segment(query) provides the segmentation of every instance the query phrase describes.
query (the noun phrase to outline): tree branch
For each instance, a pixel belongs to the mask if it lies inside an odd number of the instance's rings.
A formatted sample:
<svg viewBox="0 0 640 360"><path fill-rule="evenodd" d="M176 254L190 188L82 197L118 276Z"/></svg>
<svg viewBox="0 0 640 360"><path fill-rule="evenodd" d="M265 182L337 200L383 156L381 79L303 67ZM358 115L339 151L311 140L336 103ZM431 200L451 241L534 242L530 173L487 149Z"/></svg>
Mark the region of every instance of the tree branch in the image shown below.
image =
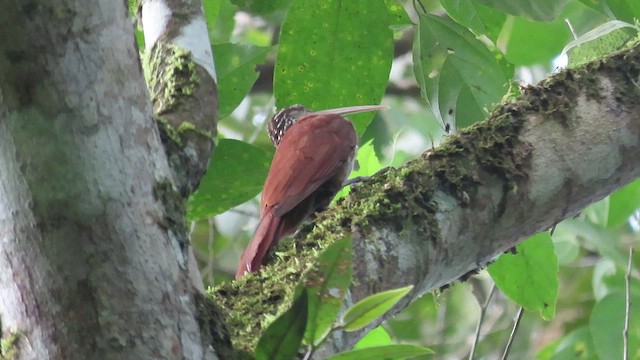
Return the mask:
<svg viewBox="0 0 640 360"><path fill-rule="evenodd" d="M354 189L348 197L318 216L314 224L303 228L292 240L284 241L275 252L279 255L260 273L221 287L214 296L229 312L236 343L250 342L241 330L243 326L252 327L251 337L257 338L266 315L273 315L286 306L279 303L253 309L240 299L246 295L264 294L269 297L289 299L291 288L283 289L272 284L289 281L291 287L321 248L346 235L352 237L355 262L351 301L356 301L375 292L414 284L414 290L387 317L405 307L413 300L427 292L450 283L484 266L500 254L537 232L547 229L640 176L640 90L637 84L640 71L640 46L577 69L561 71L535 86L524 89L523 95L513 101L499 105L488 119L447 138L441 146L400 168L385 169ZM374 327L376 322L359 333L337 334L325 350L330 353L351 347L367 331Z"/></svg>

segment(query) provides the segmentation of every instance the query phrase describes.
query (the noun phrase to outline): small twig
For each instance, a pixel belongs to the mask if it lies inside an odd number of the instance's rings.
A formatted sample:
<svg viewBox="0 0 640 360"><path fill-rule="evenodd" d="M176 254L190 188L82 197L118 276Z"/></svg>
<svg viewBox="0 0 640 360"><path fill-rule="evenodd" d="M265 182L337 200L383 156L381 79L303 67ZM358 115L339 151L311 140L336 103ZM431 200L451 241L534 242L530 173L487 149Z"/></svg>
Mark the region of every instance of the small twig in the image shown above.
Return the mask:
<svg viewBox="0 0 640 360"><path fill-rule="evenodd" d="M629 255L627 271L625 277L625 288L626 292L625 311L625 319L623 331L623 360L628 360L628 337L629 329L630 307L631 303L630 294L630 283L632 264L632 258L634 250L632 246L629 250Z"/></svg>
<svg viewBox="0 0 640 360"><path fill-rule="evenodd" d="M307 360L311 359L311 357L315 351L315 348L311 346L310 346L304 356L303 360Z"/></svg>
<svg viewBox="0 0 640 360"><path fill-rule="evenodd" d="M369 176L360 176L356 177L346 180L342 187L344 187L357 184L370 178Z"/></svg>
<svg viewBox="0 0 640 360"><path fill-rule="evenodd" d="M504 351L503 355L501 359L506 360L510 351L512 345L518 328L524 311L524 307L520 307L517 314L512 331L510 335L509 339Z"/></svg>
<svg viewBox="0 0 640 360"><path fill-rule="evenodd" d="M488 296L484 303L481 306L481 310L479 319L477 324L475 336L473 344L470 352L469 359L470 360L474 359L475 350L480 336L481 326L484 320L487 308L493 295L495 291L496 287L495 283L494 283Z"/></svg>
<svg viewBox="0 0 640 360"><path fill-rule="evenodd" d="M265 132L271 119L273 115L273 109L275 105L275 99L272 97L269 102L266 106L267 111L265 113L265 118L259 127L255 129L253 133L250 136L247 142L253 144L261 133Z"/></svg>
<svg viewBox="0 0 640 360"><path fill-rule="evenodd" d="M206 271L205 271L208 282L210 285L214 283L214 267L215 259L214 252L215 230L215 221L213 217L208 218L208 231L207 262Z"/></svg>

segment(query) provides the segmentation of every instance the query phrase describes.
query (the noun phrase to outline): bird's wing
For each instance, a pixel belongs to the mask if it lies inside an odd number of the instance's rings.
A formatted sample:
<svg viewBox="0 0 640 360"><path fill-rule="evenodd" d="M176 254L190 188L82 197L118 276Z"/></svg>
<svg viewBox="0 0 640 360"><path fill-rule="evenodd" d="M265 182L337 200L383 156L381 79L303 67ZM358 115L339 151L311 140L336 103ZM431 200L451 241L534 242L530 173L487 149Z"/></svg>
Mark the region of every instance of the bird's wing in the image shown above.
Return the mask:
<svg viewBox="0 0 640 360"><path fill-rule="evenodd" d="M335 175L337 170L346 162L350 160L357 145L357 136L352 124L347 120L337 115L331 115L315 116L311 115L302 119L288 129L277 148L265 185L262 198L262 208L273 206L275 210L274 215L279 216L291 210L328 180Z"/></svg>

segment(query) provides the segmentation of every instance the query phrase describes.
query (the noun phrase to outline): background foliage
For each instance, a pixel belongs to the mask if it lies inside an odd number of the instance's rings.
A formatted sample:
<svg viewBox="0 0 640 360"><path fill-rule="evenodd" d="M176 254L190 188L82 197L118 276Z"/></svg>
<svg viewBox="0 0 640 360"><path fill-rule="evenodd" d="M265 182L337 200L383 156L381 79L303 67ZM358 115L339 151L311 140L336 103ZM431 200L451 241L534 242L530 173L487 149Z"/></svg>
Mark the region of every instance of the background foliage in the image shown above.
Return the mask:
<svg viewBox="0 0 640 360"><path fill-rule="evenodd" d="M266 136L266 122L275 108L300 103L314 110L340 106L384 103L392 108L376 115L362 114L352 117L364 146L359 155L360 175L371 174L383 166L398 166L440 142L446 133L483 119L494 104L519 92L519 87L538 81L561 65L575 66L625 46L639 37L633 20L640 18L639 0L442 0L438 1L362 0L203 0L217 68L220 98L220 139L208 173L199 190L190 201L190 218L194 220L194 244L208 285L230 280L241 252L257 223L259 194L274 149ZM559 223L552 234L538 234L468 282L454 285L441 293L427 295L373 332L357 346L361 348L395 342L428 345L437 353L420 357L426 359L458 359L468 357L481 308L495 280L498 289L487 306L476 359L500 358L519 303L526 309L510 357L514 359L621 359L628 249L639 242L640 180L584 210L579 216ZM640 358L640 312L631 308L629 336L632 358ZM631 288L632 305L640 303L637 267L639 260L634 255Z"/></svg>

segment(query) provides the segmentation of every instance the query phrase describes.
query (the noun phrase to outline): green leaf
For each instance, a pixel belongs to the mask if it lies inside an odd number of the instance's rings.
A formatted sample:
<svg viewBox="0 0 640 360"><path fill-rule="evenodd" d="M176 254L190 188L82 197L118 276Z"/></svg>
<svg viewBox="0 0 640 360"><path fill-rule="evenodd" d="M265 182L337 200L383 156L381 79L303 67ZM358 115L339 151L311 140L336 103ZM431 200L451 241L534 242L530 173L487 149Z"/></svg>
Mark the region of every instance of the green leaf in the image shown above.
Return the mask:
<svg viewBox="0 0 640 360"><path fill-rule="evenodd" d="M532 21L522 18L513 18L506 46L506 59L516 65L529 65L540 64L548 66L554 58L558 56L566 44L573 39L571 31L566 23L567 19L578 33L586 32L606 20L605 16L578 2L569 2L557 20L551 23L544 23Z"/></svg>
<svg viewBox="0 0 640 360"><path fill-rule="evenodd" d="M490 8L475 0L441 0L440 2L451 18L461 25L467 27L477 35L486 35L495 42L500 34L507 17L505 13Z"/></svg>
<svg viewBox="0 0 640 360"><path fill-rule="evenodd" d="M236 6L232 5L229 0L204 0L203 4L210 40L212 44L229 42L232 33L235 26L235 20L234 16L237 10ZM214 53L214 59L217 54Z"/></svg>
<svg viewBox="0 0 640 360"><path fill-rule="evenodd" d="M558 259L559 265L568 265L574 262L580 256L580 246L577 234L573 231L563 222L557 224L552 236L555 250Z"/></svg>
<svg viewBox="0 0 640 360"><path fill-rule="evenodd" d="M211 159L211 163L198 189L188 201L188 212L187 216L189 220L196 220L222 213L253 198L261 191L270 166L271 156L268 152L244 142L230 139L220 139Z"/></svg>
<svg viewBox="0 0 640 360"><path fill-rule="evenodd" d="M588 326L584 326L577 329L562 337L555 347L555 353L549 358L552 360L598 360Z"/></svg>
<svg viewBox="0 0 640 360"><path fill-rule="evenodd" d="M483 110L474 116L478 121L483 119L491 105L499 102L508 89L508 80L513 74L513 68L505 62L501 54L494 54L468 30L450 20L428 14L421 14L413 49L414 65L414 72L423 94L444 130L456 128L457 110L456 106L460 93L465 89L469 91L478 108Z"/></svg>
<svg viewBox="0 0 640 360"><path fill-rule="evenodd" d="M407 25L411 25L413 24L407 13L402 5L395 0L384 0L385 4L390 15L390 24L391 28L400 26L401 27Z"/></svg>
<svg viewBox="0 0 640 360"><path fill-rule="evenodd" d="M204 14L208 29L208 31L210 34L213 30L216 23L216 19L220 11L222 4L222 0L203 0L203 8Z"/></svg>
<svg viewBox="0 0 640 360"><path fill-rule="evenodd" d="M394 344L396 345L391 345L363 348L365 349L358 349L345 352L331 356L326 360L387 360L404 359L427 354L434 354L433 350L426 347L406 344Z"/></svg>
<svg viewBox="0 0 640 360"><path fill-rule="evenodd" d="M617 227L626 223L631 215L638 209L640 208L640 179L638 179L621 189L610 195L609 214L607 227L612 228Z"/></svg>
<svg viewBox="0 0 640 360"><path fill-rule="evenodd" d="M250 12L254 14L268 14L278 10L286 9L286 8L292 0L231 0L232 3L242 9Z"/></svg>
<svg viewBox="0 0 640 360"><path fill-rule="evenodd" d="M554 318L558 291L558 264L551 238L547 232L542 232L533 236L516 247L516 254L503 253L499 259L488 267L488 271L498 287L505 295L529 311L539 311L543 319L548 320Z"/></svg>
<svg viewBox="0 0 640 360"><path fill-rule="evenodd" d="M355 304L346 311L343 317L342 325L345 331L355 331L367 325L384 314L389 310L401 299L409 292L413 289L413 285L405 287L386 291L371 295L363 299Z"/></svg>
<svg viewBox="0 0 640 360"><path fill-rule="evenodd" d="M569 56L568 67L575 67L603 57L613 52L624 48L628 42L637 37L639 27L620 21L615 20L607 22L588 32L566 45L562 52Z"/></svg>
<svg viewBox="0 0 640 360"><path fill-rule="evenodd" d="M229 115L241 102L251 89L259 74L255 69L257 65L263 63L272 47L259 47L255 46L225 43L212 46L215 57L215 62L218 79L219 107L219 117L223 118Z"/></svg>
<svg viewBox="0 0 640 360"><path fill-rule="evenodd" d="M585 219L592 224L602 228L606 227L608 221L609 207L609 198L605 197L599 201L591 204L584 209L582 213Z"/></svg>
<svg viewBox="0 0 640 360"><path fill-rule="evenodd" d="M593 308L589 322L592 337L595 349L600 359L622 359L623 339L623 331L625 315L625 292L619 292L608 295L597 303ZM630 306L629 331L628 337L629 343L629 353L635 360L640 349L640 313L637 306ZM631 304L638 304L639 297L631 297Z"/></svg>
<svg viewBox="0 0 640 360"><path fill-rule="evenodd" d="M358 168L352 171L349 178L353 178L361 176L370 176L383 168L376 155L372 139L358 149L356 160L357 160ZM343 187L334 198L334 202L350 193L350 187Z"/></svg>
<svg viewBox="0 0 640 360"><path fill-rule="evenodd" d="M281 29L279 47L274 76L274 92L277 107L280 108L294 104L301 104L312 110L321 110L336 107L379 103L386 88L393 55L393 33L389 26L398 15L391 14L383 1L357 0L343 1L339 0L293 0ZM373 118L373 112L351 115L358 134L362 134Z"/></svg>
<svg viewBox="0 0 640 360"><path fill-rule="evenodd" d="M394 343L387 331L381 326L378 326L365 335L354 347L354 349L359 349L378 346L386 345L390 345Z"/></svg>
<svg viewBox="0 0 640 360"><path fill-rule="evenodd" d="M293 303L290 309L285 312L269 325L262 335L258 342L255 353L255 360L290 360L294 358L298 352L301 344L307 319L308 303L308 292L303 288L299 295Z"/></svg>
<svg viewBox="0 0 640 360"><path fill-rule="evenodd" d="M640 3L636 0L607 0L606 3L607 8L614 14L617 19L630 23L634 23L634 19L640 19Z"/></svg>
<svg viewBox="0 0 640 360"><path fill-rule="evenodd" d="M568 0L521 0L515 1L493 0L476 0L480 3L511 15L527 18L531 20L542 21L552 21L558 17Z"/></svg>
<svg viewBox="0 0 640 360"><path fill-rule="evenodd" d="M339 312L352 279L352 241L350 237L346 237L332 243L319 257L314 267L308 271L301 285L305 287L309 294L308 322L304 336L305 343L315 345L327 335Z"/></svg>

